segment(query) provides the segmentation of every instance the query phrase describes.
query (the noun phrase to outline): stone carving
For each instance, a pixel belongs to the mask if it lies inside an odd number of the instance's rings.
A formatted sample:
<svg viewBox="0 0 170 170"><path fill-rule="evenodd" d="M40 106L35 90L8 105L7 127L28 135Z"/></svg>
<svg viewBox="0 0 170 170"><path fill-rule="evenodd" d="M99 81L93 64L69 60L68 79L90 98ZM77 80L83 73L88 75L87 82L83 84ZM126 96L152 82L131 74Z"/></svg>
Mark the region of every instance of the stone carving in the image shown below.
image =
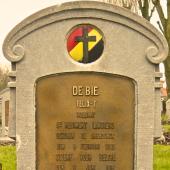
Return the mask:
<svg viewBox="0 0 170 170"><path fill-rule="evenodd" d="M24 57L25 51L23 47L24 46L22 46L18 44L19 45L15 45L12 47L12 51L10 48L6 48L7 51L3 53L5 54L8 53L8 55L6 55L6 57L9 61L14 62L18 62L19 61Z"/></svg>
<svg viewBox="0 0 170 170"><path fill-rule="evenodd" d="M159 49L153 46L149 47L148 47L146 51L146 54L147 58L151 63L158 64L165 60L166 59L166 55L167 51L163 50L160 51Z"/></svg>
<svg viewBox="0 0 170 170"><path fill-rule="evenodd" d="M134 146L128 151L134 151L134 159L130 161L134 163L134 168L129 169L142 170L152 170L153 151L153 137L160 135L159 131L160 119L160 94L159 90L160 86L159 81L160 76L158 63L165 59L168 52L168 46L165 38L146 20L122 8L104 3L88 1L90 2L83 1L79 2L71 2L58 6L54 6L41 11L29 17L15 27L5 40L3 48L6 58L12 62L12 73L10 73L11 81L10 85L12 118L13 122L11 136L16 137L17 143L17 166L18 170L28 169L35 170L37 162L36 147L39 141L36 137L37 133L37 125L36 118L38 105L36 100L37 88L36 81L47 75L53 76L63 73L69 74L73 72L80 72L83 78L85 72L90 76L93 72L102 74L107 73L119 76L133 79L135 86L133 90L135 94L133 98L135 108L134 119L135 127L133 135L134 141ZM91 64L82 65L78 63L74 63L70 60L66 46L67 38L69 30L76 26L85 23L93 25L102 30L105 37L105 47L101 59ZM72 95L71 91L72 86L64 81L59 84L59 87L68 84L70 90L69 94L63 90L65 99ZM77 113L80 108L80 104L76 104L80 96L74 97L72 101L74 106L77 110L71 113ZM116 101L119 96L124 96L125 93L120 91L117 96L114 95L108 102ZM84 86L96 86L97 79L94 79L94 83L89 83L87 76ZM114 105L116 106L112 109L115 113L122 110L118 103ZM74 79L79 81L73 85L81 86L82 79ZM100 86L101 92L101 96L105 94L105 89ZM56 132L54 123L54 130L52 135L55 141ZM53 125L48 122L45 128L49 128L48 125ZM56 100L62 104L64 100ZM111 112L106 110L106 115ZM119 150L115 154L120 155ZM128 97L125 97L125 101L129 99ZM56 162L53 167L56 169ZM120 87L119 83L114 83ZM54 108L52 103L50 108ZM122 89L128 86L124 85ZM100 106L104 105L102 101ZM42 94L47 90L43 90ZM107 94L111 94L108 90ZM53 98L49 96L51 101ZM101 167L97 169L105 169ZM67 105L62 105L63 108ZM68 107L69 110L73 107Z"/></svg>
<svg viewBox="0 0 170 170"><path fill-rule="evenodd" d="M143 35L147 38L154 43L156 42L155 46L149 47L146 51L146 55L150 62L157 64L163 61L166 57L168 53L168 46L164 42L162 35L153 27L144 19L138 16L127 10L125 10L117 6L110 6L109 4L105 4L105 6L111 7L111 11L106 8L106 10L101 9L101 6L103 6L103 3L98 2L99 4L97 7L95 4L96 2L90 2L92 7L88 7L88 11L82 11L81 13L77 13L76 10L78 8L86 8L86 3L78 2L72 3L72 8L69 7L71 3L66 3L60 6L60 11L59 6L55 6L49 9L45 9L26 19L12 30L13 34L9 34L6 39L3 46L4 55L8 60L12 62L16 62L20 61L23 57L25 52L24 53L24 48L20 45L16 45L19 40L20 40L33 31L39 29L52 23L70 19L77 19L86 18L97 19L117 23L121 24L126 27L129 27L133 29ZM66 13L58 18L57 15L59 15L62 10ZM21 33L16 37L16 33L19 32ZM92 16L92 14L98 13L98 15ZM155 47L160 47L161 45L162 49L158 49ZM155 35L157 36L157 41L155 41ZM107 15L103 15L104 10ZM67 13L70 13L68 18ZM143 28L146 28L145 32ZM155 31L157 32L156 35Z"/></svg>

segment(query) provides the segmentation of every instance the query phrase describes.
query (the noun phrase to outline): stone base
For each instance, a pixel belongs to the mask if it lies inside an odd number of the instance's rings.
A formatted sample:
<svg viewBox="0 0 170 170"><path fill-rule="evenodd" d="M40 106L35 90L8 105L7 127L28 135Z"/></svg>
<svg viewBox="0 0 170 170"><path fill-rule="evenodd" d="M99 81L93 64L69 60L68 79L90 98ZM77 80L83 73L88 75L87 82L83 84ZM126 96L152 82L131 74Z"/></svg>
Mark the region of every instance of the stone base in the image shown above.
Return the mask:
<svg viewBox="0 0 170 170"><path fill-rule="evenodd" d="M8 137L0 137L0 146L11 145L15 145L15 140L12 139Z"/></svg>

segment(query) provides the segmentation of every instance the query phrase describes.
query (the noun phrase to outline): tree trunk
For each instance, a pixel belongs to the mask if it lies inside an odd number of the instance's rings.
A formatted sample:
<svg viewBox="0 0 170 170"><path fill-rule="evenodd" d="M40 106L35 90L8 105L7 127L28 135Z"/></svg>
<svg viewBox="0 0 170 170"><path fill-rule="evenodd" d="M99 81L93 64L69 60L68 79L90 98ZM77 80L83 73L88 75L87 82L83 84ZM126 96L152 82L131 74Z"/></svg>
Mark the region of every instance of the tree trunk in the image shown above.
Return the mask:
<svg viewBox="0 0 170 170"><path fill-rule="evenodd" d="M168 57L164 63L165 69L165 75L166 79L167 89L168 96L167 96L169 100L170 98L170 53L169 51Z"/></svg>
<svg viewBox="0 0 170 170"><path fill-rule="evenodd" d="M168 99L170 99L170 50L167 58L165 62L164 60L165 71L165 74L167 86ZM167 1L167 15L166 24L164 29L164 33L165 37L167 40L167 41L170 48L170 1L168 0Z"/></svg>

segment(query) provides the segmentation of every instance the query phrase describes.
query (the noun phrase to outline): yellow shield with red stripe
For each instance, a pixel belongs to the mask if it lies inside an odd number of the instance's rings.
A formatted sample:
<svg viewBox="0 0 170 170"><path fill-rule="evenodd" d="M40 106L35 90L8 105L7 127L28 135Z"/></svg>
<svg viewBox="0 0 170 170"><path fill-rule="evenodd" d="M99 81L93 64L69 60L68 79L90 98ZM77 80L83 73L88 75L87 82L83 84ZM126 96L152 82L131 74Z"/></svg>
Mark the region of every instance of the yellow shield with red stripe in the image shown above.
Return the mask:
<svg viewBox="0 0 170 170"><path fill-rule="evenodd" d="M69 55L76 61L82 63L90 63L96 61L102 54L104 47L103 37L99 30L95 27L91 25L80 25L73 29L68 38L67 43L67 47Z"/></svg>

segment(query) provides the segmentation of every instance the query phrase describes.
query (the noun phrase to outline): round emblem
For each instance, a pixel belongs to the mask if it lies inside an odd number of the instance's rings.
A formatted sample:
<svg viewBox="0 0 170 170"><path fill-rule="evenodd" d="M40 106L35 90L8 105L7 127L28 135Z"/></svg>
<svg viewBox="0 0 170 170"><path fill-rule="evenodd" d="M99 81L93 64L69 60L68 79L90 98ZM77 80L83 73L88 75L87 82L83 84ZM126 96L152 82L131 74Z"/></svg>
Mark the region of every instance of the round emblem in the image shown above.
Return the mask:
<svg viewBox="0 0 170 170"><path fill-rule="evenodd" d="M67 43L67 48L68 52L72 59L73 59L78 62L86 64L89 63L91 63L97 60L102 54L104 47L103 37L99 30L95 27L91 25L80 25L73 29L68 38Z"/></svg>

